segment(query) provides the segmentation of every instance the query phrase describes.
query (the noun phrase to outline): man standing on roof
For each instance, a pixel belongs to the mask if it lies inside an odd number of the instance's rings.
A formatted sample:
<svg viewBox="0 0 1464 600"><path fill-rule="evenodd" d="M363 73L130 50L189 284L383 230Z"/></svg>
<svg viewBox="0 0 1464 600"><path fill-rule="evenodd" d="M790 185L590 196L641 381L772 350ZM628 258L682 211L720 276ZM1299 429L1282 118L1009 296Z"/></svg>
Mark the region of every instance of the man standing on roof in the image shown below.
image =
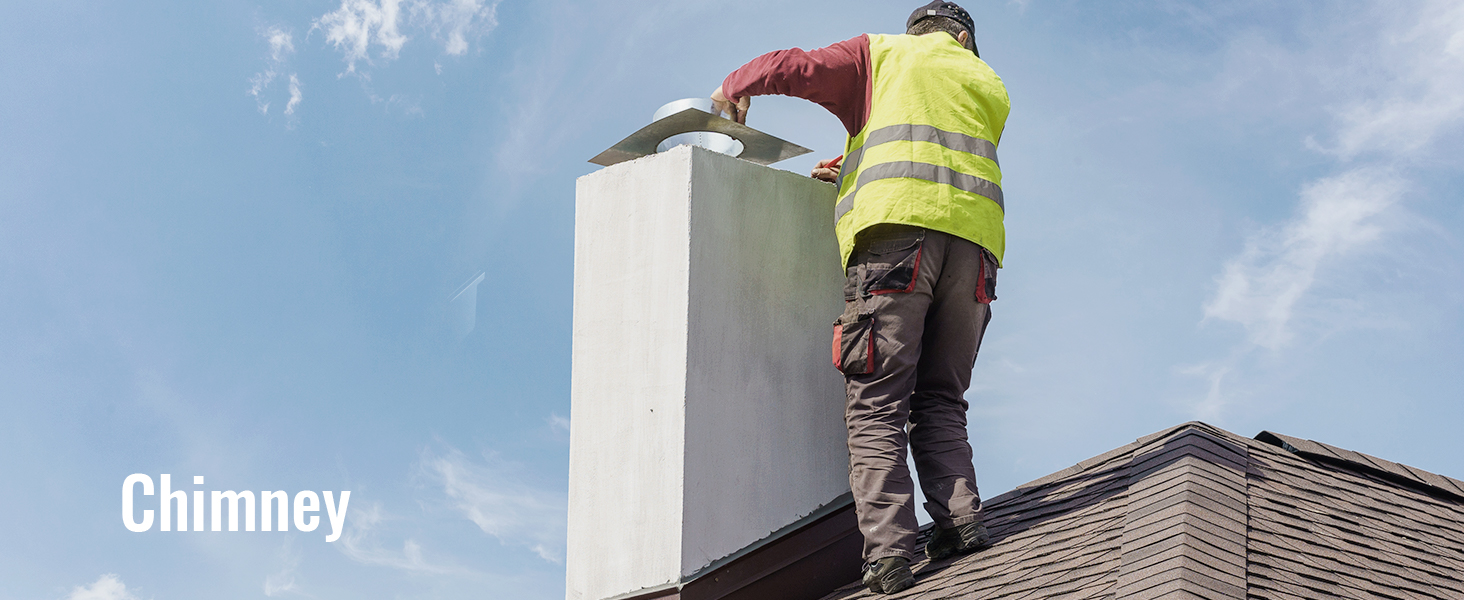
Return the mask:
<svg viewBox="0 0 1464 600"><path fill-rule="evenodd" d="M906 35L864 35L814 51L791 49L764 54L729 75L711 97L719 111L744 124L752 95L782 94L808 99L826 107L844 123L849 135L843 158L819 162L813 176L837 183L836 231L847 275L844 312L833 327L833 360L846 379L850 482L864 539L865 583L874 592L895 593L915 584L909 567L917 536L913 483L905 461L908 443L935 528L925 550L932 560L972 551L987 543L967 430L965 393L987 323L1004 246L1004 207L996 149L1011 105L1002 81L976 52L973 18L955 3L937 1L916 10L908 19Z"/></svg>

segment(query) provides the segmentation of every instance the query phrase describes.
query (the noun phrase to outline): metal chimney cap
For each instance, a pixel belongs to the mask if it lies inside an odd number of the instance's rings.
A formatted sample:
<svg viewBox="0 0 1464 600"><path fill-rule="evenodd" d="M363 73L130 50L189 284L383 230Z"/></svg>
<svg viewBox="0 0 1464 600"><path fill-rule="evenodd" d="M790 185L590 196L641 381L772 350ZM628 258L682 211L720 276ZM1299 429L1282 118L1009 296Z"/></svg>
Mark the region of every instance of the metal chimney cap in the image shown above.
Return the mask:
<svg viewBox="0 0 1464 600"><path fill-rule="evenodd" d="M654 154L658 146L672 137L684 134L713 133L727 136L743 146L742 151L734 156L759 164L766 165L812 152L811 150L710 113L710 99L687 99L669 103L658 110L654 121L588 161L603 166L608 166ZM713 148L721 153L731 153Z"/></svg>

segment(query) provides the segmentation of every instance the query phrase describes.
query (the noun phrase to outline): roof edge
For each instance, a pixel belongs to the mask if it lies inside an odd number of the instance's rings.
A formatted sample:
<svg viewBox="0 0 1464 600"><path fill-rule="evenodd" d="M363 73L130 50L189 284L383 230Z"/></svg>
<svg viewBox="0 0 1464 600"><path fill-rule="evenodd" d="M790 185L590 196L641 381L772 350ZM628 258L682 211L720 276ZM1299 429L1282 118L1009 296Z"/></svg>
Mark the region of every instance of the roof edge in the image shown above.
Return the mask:
<svg viewBox="0 0 1464 600"><path fill-rule="evenodd" d="M1464 502L1464 482L1409 466L1307 439L1297 438L1263 430L1254 437L1258 441L1275 446L1304 458L1349 470L1365 473L1420 492L1443 497L1456 502Z"/></svg>

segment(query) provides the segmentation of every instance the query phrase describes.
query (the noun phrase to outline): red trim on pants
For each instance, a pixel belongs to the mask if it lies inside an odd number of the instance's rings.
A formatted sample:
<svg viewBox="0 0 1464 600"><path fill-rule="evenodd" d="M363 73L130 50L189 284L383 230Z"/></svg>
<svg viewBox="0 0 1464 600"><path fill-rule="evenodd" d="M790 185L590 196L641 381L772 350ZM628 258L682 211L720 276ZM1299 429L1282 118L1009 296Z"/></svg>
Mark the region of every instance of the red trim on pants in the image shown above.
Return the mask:
<svg viewBox="0 0 1464 600"><path fill-rule="evenodd" d="M986 272L987 262L984 254L981 258L978 270L978 275L976 289L976 301L982 304L988 304L992 301L988 294L987 287L987 274Z"/></svg>
<svg viewBox="0 0 1464 600"><path fill-rule="evenodd" d="M841 358L842 350L842 324L836 323L833 327L832 358L834 367L842 372L842 362Z"/></svg>

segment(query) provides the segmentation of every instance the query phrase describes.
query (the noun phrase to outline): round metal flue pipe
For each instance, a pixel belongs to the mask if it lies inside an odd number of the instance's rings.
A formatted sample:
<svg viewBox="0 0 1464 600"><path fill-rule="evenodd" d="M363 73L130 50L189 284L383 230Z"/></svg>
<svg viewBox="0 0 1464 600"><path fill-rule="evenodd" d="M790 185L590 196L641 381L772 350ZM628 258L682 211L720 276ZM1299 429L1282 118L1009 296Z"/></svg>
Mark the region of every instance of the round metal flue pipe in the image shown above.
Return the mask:
<svg viewBox="0 0 1464 600"><path fill-rule="evenodd" d="M656 152L663 152L680 145L692 145L736 157L743 153L744 147L742 142L730 136L720 133L703 131L679 134L664 139L657 145ZM687 98L668 103L656 110L653 116L653 122L691 108L710 113L714 112L711 98Z"/></svg>

